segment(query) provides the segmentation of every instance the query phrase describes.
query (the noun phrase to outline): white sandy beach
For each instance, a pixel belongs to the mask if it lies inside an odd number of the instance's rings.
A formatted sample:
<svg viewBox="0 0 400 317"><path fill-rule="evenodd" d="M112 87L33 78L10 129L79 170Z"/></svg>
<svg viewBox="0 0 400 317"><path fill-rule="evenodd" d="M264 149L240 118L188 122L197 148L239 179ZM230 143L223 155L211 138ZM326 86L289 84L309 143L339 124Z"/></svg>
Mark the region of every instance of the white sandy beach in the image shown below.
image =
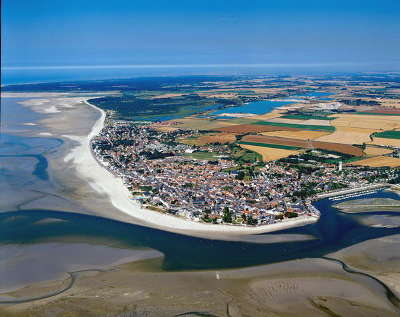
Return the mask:
<svg viewBox="0 0 400 317"><path fill-rule="evenodd" d="M255 234L275 231L308 224L316 222L317 218L307 217L300 217L294 220L290 220L278 223L256 227L252 227L229 225L215 225L196 222L170 215L146 209L140 207L139 203L130 199L130 194L128 190L124 185L122 179L117 177L101 166L93 156L90 146L90 139L99 133L103 127L106 114L104 111L85 101L86 104L96 109L101 113L101 117L95 123L90 133L87 137L79 137L71 135L64 136L79 142L79 146L73 148L71 152L65 157L65 161L71 161L76 167L78 171L83 177L87 178L92 188L98 192L103 194L108 195L113 205L123 212L152 226L161 227L167 230L219 232L237 234Z"/></svg>

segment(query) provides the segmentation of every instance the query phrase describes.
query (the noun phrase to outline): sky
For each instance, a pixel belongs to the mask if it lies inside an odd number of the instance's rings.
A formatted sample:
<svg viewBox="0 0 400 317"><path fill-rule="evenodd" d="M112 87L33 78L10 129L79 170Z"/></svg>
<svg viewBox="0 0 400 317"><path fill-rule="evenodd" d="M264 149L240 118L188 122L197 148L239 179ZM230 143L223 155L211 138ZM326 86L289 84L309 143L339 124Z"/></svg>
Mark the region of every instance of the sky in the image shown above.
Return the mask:
<svg viewBox="0 0 400 317"><path fill-rule="evenodd" d="M339 65L345 66L358 65L367 69L400 70L400 0L394 0L307 0L241 0L212 1L148 0L2 0L2 67L6 69L75 67L112 67L120 65L132 65L129 67L153 67L157 65L227 65L259 64L278 65Z"/></svg>

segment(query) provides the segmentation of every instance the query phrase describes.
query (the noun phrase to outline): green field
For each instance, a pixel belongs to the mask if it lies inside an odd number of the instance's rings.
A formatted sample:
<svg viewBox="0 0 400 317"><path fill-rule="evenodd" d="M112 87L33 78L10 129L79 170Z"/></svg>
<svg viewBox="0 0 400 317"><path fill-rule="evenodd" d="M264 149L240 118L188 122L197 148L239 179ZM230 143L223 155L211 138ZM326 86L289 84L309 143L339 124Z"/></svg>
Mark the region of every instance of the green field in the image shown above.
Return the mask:
<svg viewBox="0 0 400 317"><path fill-rule="evenodd" d="M385 113L381 113L365 112L356 112L355 114L367 115L371 115L386 116L400 116L400 112L399 114Z"/></svg>
<svg viewBox="0 0 400 317"><path fill-rule="evenodd" d="M305 130L324 131L333 132L335 131L335 127L331 126L311 125L298 124L294 124L275 122L263 121L259 121L254 123L255 124L264 125L268 125L280 127L296 128L297 129Z"/></svg>
<svg viewBox="0 0 400 317"><path fill-rule="evenodd" d="M221 156L221 153L205 152L195 152L191 153L186 153L182 155L184 156L199 160L212 160L217 158Z"/></svg>
<svg viewBox="0 0 400 317"><path fill-rule="evenodd" d="M336 119L333 117L322 116L314 115L308 115L304 114L304 115L299 114L297 115L285 115L280 118L302 120L326 120L328 121Z"/></svg>
<svg viewBox="0 0 400 317"><path fill-rule="evenodd" d="M373 134L374 137L383 138L396 139L400 139L400 131L386 131L382 132L378 132Z"/></svg>
<svg viewBox="0 0 400 317"><path fill-rule="evenodd" d="M281 149L292 150L297 150L302 148L292 146L273 144L263 143L253 142L241 141L237 144L249 145L265 147Z"/></svg>

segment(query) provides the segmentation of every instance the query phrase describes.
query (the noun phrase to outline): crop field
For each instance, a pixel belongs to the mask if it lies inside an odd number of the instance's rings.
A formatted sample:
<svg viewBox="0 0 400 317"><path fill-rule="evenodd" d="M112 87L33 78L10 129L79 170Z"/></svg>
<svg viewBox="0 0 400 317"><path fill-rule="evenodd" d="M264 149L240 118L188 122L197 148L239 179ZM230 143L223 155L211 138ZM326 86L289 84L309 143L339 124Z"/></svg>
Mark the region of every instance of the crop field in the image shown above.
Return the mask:
<svg viewBox="0 0 400 317"><path fill-rule="evenodd" d="M351 165L363 166L376 167L385 167L385 166L393 168L395 167L399 167L400 165L400 158L389 157L383 156L377 156L375 157L369 158L361 160L354 162L351 163Z"/></svg>
<svg viewBox="0 0 400 317"><path fill-rule="evenodd" d="M296 139L277 137L268 136L262 135L246 135L242 140L242 142L250 142L270 144L276 144L309 149L313 148L318 149L341 153L354 156L363 156L364 154L361 148L346 144L334 143L314 141L309 141Z"/></svg>
<svg viewBox="0 0 400 317"><path fill-rule="evenodd" d="M334 126L316 125L298 124L284 123L278 122L264 121L260 121L255 123L258 125L264 125L278 127L285 128L289 128L301 130L306 130L325 131L332 132L336 131Z"/></svg>
<svg viewBox="0 0 400 317"><path fill-rule="evenodd" d="M367 129L386 130L390 130L400 128L400 120L399 116L372 115L352 114L337 114L335 120L331 121L331 124L336 127L343 127L362 128Z"/></svg>
<svg viewBox="0 0 400 317"><path fill-rule="evenodd" d="M303 125L310 126L330 126L330 121L324 120L316 120L312 119L308 120L286 119L282 117L278 117L280 118L275 118L270 120L270 122L276 123L293 124Z"/></svg>
<svg viewBox="0 0 400 317"><path fill-rule="evenodd" d="M386 131L382 132L378 132L373 134L373 137L385 138L394 139L400 139L400 131Z"/></svg>
<svg viewBox="0 0 400 317"><path fill-rule="evenodd" d="M217 153L207 152L192 152L194 153L189 153L182 155L198 160L213 160L219 157L221 155Z"/></svg>
<svg viewBox="0 0 400 317"><path fill-rule="evenodd" d="M260 134L268 136L272 136L281 137L291 138L303 140L313 140L321 137L330 134L329 132L317 131L303 130L300 130L296 131L280 131L264 132L260 133Z"/></svg>
<svg viewBox="0 0 400 317"><path fill-rule="evenodd" d="M350 127L336 127L336 131L331 134L323 136L317 139L317 141L330 142L337 142L347 144L360 144L372 142L371 141L370 135L377 131L377 129L360 128Z"/></svg>
<svg viewBox="0 0 400 317"><path fill-rule="evenodd" d="M200 135L202 136L191 138L187 138L179 139L178 142L194 146L202 146L207 144L216 143L224 144L228 143L232 143L236 141L236 139L235 134L225 133L215 133L217 134Z"/></svg>
<svg viewBox="0 0 400 317"><path fill-rule="evenodd" d="M277 131L281 130L288 129L292 131L296 131L297 129L288 128L284 128L275 126L262 125L258 124L242 124L238 125L234 125L213 129L216 131L230 133L235 133L239 134L248 133L254 132L255 133L271 131Z"/></svg>
<svg viewBox="0 0 400 317"><path fill-rule="evenodd" d="M177 123L176 127L181 128L193 130L210 130L227 126L234 125L228 121L224 120L215 120L196 118L192 118L188 117L186 118L171 120L172 121Z"/></svg>
<svg viewBox="0 0 400 317"><path fill-rule="evenodd" d="M400 139L394 139L384 138L380 138L374 137L373 140L373 142L370 142L370 144L377 145L389 146L400 147Z"/></svg>
<svg viewBox="0 0 400 317"><path fill-rule="evenodd" d="M248 150L253 151L261 155L263 159L264 162L273 161L290 156L291 155L295 155L299 153L298 151L292 150L283 149L266 147L264 146L258 146L246 144L240 144L240 147L244 148Z"/></svg>
<svg viewBox="0 0 400 317"><path fill-rule="evenodd" d="M277 144L260 143L256 142L241 141L239 141L238 144L243 145L250 145L262 147L266 147L273 148L291 150L298 150L301 148L297 147L285 145Z"/></svg>
<svg viewBox="0 0 400 317"><path fill-rule="evenodd" d="M361 112L357 112L357 114L368 115L379 115L396 116L400 116L400 111L396 110L398 111L393 110L393 111L388 110L386 111L377 111Z"/></svg>
<svg viewBox="0 0 400 317"><path fill-rule="evenodd" d="M202 144L219 143L224 144L228 143L232 143L236 141L236 137L235 134L225 133L217 133L219 134L211 135L204 135L199 137L198 139Z"/></svg>
<svg viewBox="0 0 400 317"><path fill-rule="evenodd" d="M334 119L334 117L321 116L315 115L296 114L294 115L287 115L281 116L281 118L299 120L312 120L310 119L317 120L325 120L329 121Z"/></svg>
<svg viewBox="0 0 400 317"><path fill-rule="evenodd" d="M366 155L371 156L382 155L389 154L393 152L393 150L385 148L379 147L370 146L368 145L364 151Z"/></svg>

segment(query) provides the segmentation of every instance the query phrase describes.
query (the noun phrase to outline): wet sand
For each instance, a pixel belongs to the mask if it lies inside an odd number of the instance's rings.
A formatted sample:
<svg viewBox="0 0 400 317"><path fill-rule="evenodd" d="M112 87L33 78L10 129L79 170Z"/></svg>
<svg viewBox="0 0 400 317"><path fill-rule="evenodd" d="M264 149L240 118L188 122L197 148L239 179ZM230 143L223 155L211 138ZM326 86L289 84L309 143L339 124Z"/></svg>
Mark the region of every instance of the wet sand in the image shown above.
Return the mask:
<svg viewBox="0 0 400 317"><path fill-rule="evenodd" d="M203 313L203 316L323 316L397 316L398 312L384 294L384 290L380 284L364 276L343 272L339 264L324 259L306 259L299 261L294 261L237 270L194 272L158 272L157 267L157 260L151 260L118 266L114 271L88 273L77 280L73 288L60 295L50 298L37 301L32 316L38 316L44 312L65 312L73 307L75 316L101 316L123 312L132 312L139 316L174 316L191 312ZM48 290L49 285L37 284L9 294L15 296L27 296ZM8 311L15 312L29 311L31 304L27 303L12 307L8 306ZM60 283L51 285L53 289L60 287Z"/></svg>

